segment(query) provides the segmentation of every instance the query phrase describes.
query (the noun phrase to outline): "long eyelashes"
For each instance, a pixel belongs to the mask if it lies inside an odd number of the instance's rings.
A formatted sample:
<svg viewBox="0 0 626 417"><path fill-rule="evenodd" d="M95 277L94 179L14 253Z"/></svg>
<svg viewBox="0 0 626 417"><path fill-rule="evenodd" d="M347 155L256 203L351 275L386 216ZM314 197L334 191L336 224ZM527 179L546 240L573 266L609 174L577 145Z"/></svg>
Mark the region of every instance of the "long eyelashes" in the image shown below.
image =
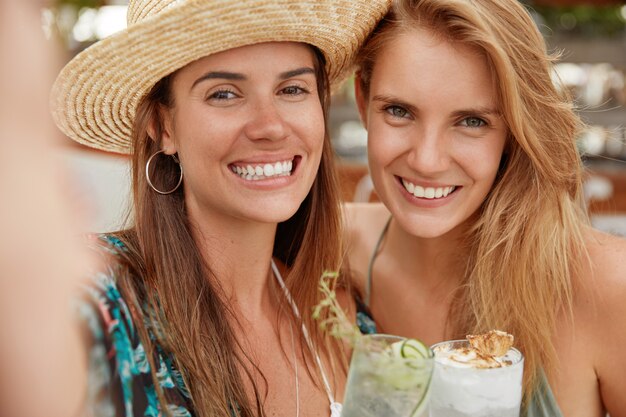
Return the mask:
<svg viewBox="0 0 626 417"><path fill-rule="evenodd" d="M230 100L240 98L240 95L235 92L234 90L226 88L222 88L212 92L207 96L207 101L211 100L222 101ZM279 94L289 97L296 97L311 93L308 89L307 89L298 85L291 85L283 88L279 90Z"/></svg>
<svg viewBox="0 0 626 417"><path fill-rule="evenodd" d="M383 107L383 110L388 114L396 118L405 118L410 115L409 111L406 109L400 106L396 105L391 105Z"/></svg>
<svg viewBox="0 0 626 417"><path fill-rule="evenodd" d="M233 91L229 89L221 89L211 93L207 98L207 100L224 100L233 99L238 97L236 93Z"/></svg>
<svg viewBox="0 0 626 417"><path fill-rule="evenodd" d="M411 111L405 107L401 105L395 104L389 104L381 107L380 111L391 117L395 119L412 119L413 117ZM457 124L459 126L468 128L472 129L476 129L490 126L489 122L483 118L478 116L466 116L461 119Z"/></svg>
<svg viewBox="0 0 626 417"><path fill-rule="evenodd" d="M462 126L470 128L478 128L483 127L488 125L488 123L483 119L478 117L472 116L463 119L459 124Z"/></svg>
<svg viewBox="0 0 626 417"><path fill-rule="evenodd" d="M310 91L305 88L302 87L297 85L291 85L293 86L288 86L284 88L281 90L281 94L292 96L294 96L311 93L310 92Z"/></svg>

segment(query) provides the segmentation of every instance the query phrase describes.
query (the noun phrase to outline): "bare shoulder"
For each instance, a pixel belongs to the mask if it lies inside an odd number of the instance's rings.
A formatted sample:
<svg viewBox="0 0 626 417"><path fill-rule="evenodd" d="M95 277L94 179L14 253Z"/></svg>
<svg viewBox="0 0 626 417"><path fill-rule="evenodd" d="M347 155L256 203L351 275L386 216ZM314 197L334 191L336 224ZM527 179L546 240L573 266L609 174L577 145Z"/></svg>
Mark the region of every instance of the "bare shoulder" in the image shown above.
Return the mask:
<svg viewBox="0 0 626 417"><path fill-rule="evenodd" d="M381 203L345 203L344 208L345 232L345 241L349 254L355 250L363 249L367 250L371 246L371 242L376 240L383 229L390 215L386 207Z"/></svg>
<svg viewBox="0 0 626 417"><path fill-rule="evenodd" d="M372 251L389 218L390 214L386 207L381 203L346 203L344 207L346 262L344 272L348 273L352 285L356 288L357 292L361 292L364 286L367 275L367 268Z"/></svg>
<svg viewBox="0 0 626 417"><path fill-rule="evenodd" d="M364 233L369 230L378 229L377 224L383 228L390 214L386 207L381 203L351 203L344 203L344 212L346 228L347 228L350 234L357 233L357 234Z"/></svg>
<svg viewBox="0 0 626 417"><path fill-rule="evenodd" d="M589 265L583 269L581 291L586 295L586 299L594 302L589 304L593 306L593 311L602 314L611 314L624 313L619 325L626 326L626 280L626 239L595 230L590 230L586 237L586 246L589 257ZM604 317L598 319L604 322ZM626 330L624 337L626 342Z"/></svg>
<svg viewBox="0 0 626 417"><path fill-rule="evenodd" d="M604 286L609 286L626 287L626 239L595 230L590 230L587 236L587 248L590 258L593 279L600 280Z"/></svg>
<svg viewBox="0 0 626 417"><path fill-rule="evenodd" d="M612 417L626 417L626 398L623 394L626 390L626 381L623 377L626 373L626 357L623 353L623 348L626 344L626 240L622 238L597 231L590 231L587 237L587 246L591 267L583 288L583 296L578 298L584 303L583 314L585 326L579 330L590 332L592 337L587 341L594 346L594 365L599 384L602 401Z"/></svg>

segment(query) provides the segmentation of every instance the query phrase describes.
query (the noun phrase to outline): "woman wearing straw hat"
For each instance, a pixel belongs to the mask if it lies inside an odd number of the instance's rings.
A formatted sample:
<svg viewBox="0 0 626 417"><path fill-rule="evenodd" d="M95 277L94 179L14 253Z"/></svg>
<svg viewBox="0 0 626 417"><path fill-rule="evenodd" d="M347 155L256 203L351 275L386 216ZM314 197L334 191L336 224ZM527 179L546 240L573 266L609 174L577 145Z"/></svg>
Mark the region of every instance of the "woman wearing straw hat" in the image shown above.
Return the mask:
<svg viewBox="0 0 626 417"><path fill-rule="evenodd" d="M127 30L99 42L76 57L61 72L52 91L55 122L70 138L97 149L132 154L134 226L99 239L110 256L107 267L86 290L90 302L80 308L91 329L89 403L99 415L260 416L338 415L345 376L344 366L331 358L342 348L323 334L311 321L310 310L318 302L317 282L324 269L338 267L340 230L338 200L325 121L329 87L349 71L356 50L387 8L387 0L252 0L245 3L221 0L130 1Z"/></svg>

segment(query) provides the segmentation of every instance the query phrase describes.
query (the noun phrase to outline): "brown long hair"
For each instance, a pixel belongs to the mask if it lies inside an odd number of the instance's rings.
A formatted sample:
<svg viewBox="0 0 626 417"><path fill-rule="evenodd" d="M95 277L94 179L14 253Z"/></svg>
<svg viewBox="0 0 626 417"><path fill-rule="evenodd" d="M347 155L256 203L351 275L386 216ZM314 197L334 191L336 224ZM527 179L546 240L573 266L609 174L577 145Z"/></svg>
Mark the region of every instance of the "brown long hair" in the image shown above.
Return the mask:
<svg viewBox="0 0 626 417"><path fill-rule="evenodd" d="M524 390L526 401L536 386L538 374L543 369L549 374L556 370L556 354L553 341L557 317L563 313L572 318L572 282L586 256L582 235L588 219L582 202L582 165L575 141L581 124L566 93L556 88L551 77L554 58L548 55L544 41L526 9L515 0L396 0L390 13L379 25L362 50L358 60L362 91L367 95L378 52L399 32L420 28L428 30L445 40L470 46L482 52L490 66L502 113L508 128L508 140L497 179L467 237L467 269L460 289L449 314L448 323L456 337L497 328L515 334L516 344L525 355Z"/></svg>
<svg viewBox="0 0 626 417"><path fill-rule="evenodd" d="M157 344L172 354L190 392L195 413L199 416L264 416L261 394L245 364L252 363L240 347L231 325L232 313L220 295L220 289L212 276L210 265L206 265L193 238L184 203L182 187L170 195L160 195L151 190L146 179L145 168L148 158L160 149L159 139L163 130L158 106L174 107L170 86L172 74L161 80L139 104L133 128L132 170L134 226L117 234L128 247L118 282L121 291L129 303L143 343L148 349L154 383L163 411L167 413L167 400L159 385L154 361L155 345L147 328L141 325L147 318L161 330L151 332ZM314 344L321 357L330 358L334 374L346 371L331 358L341 350L341 346L322 332L309 314L319 300L318 281L324 269L338 269L340 261L340 232L339 196L327 126L323 151L317 176L307 197L293 217L278 225L273 253L287 268L285 282L301 312ZM322 54L314 48L318 91L325 118L328 114L329 88ZM179 169L175 163L160 163L159 168L150 173L153 183L165 189L178 181ZM243 388L242 377L249 378L256 392L253 404ZM317 375L310 352L303 347L303 353L310 375ZM148 126L154 127L155 141L148 136Z"/></svg>

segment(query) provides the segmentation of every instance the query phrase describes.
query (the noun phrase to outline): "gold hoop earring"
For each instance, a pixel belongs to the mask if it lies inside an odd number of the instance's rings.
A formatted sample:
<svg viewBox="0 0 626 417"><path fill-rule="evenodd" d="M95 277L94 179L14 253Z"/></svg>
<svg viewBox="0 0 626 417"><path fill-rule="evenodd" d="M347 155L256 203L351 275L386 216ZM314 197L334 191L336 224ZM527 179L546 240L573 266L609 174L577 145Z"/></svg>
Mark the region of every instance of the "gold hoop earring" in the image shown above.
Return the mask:
<svg viewBox="0 0 626 417"><path fill-rule="evenodd" d="M183 179L183 168L178 159L175 155L171 155L172 158L176 163L179 167L180 171L180 174L178 182L174 188L168 191L162 191L156 188L153 184L150 178L149 169L151 163L154 157L164 152L163 150L159 150L150 156L150 157L146 163L145 172L147 181L150 187L156 192L160 194L165 195L170 194L177 190L181 184Z"/></svg>

